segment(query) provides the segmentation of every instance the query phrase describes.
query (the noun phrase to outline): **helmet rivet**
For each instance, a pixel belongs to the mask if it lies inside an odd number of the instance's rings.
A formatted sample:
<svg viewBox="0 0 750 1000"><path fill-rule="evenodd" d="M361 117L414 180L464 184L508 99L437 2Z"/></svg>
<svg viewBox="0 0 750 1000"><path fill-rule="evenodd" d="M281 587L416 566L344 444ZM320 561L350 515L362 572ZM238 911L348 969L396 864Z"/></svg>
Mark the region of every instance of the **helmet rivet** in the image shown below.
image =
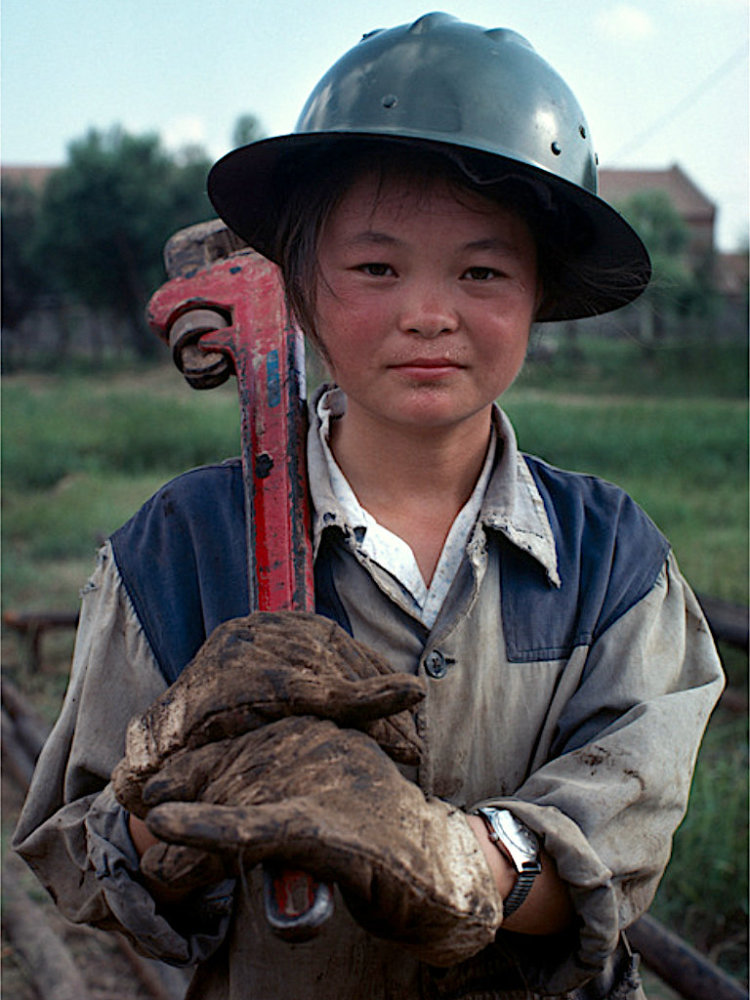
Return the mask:
<svg viewBox="0 0 750 1000"><path fill-rule="evenodd" d="M398 102L397 96L392 94L388 94L383 97L381 102L383 107L387 109L390 109L396 106Z"/></svg>
<svg viewBox="0 0 750 1000"><path fill-rule="evenodd" d="M579 125L579 132L582 138L585 139L586 137L586 130L584 126L583 125Z"/></svg>
<svg viewBox="0 0 750 1000"><path fill-rule="evenodd" d="M551 145L551 150L554 155L560 155L562 150L560 145L557 141L553 141Z"/></svg>

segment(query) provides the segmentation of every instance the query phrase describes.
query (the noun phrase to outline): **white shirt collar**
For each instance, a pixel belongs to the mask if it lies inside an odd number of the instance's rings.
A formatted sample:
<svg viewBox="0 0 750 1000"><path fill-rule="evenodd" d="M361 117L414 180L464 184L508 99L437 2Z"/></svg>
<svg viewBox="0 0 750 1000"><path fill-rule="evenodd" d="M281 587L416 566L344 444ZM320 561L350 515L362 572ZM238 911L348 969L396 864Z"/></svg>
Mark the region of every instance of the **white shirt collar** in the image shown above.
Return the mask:
<svg viewBox="0 0 750 1000"><path fill-rule="evenodd" d="M331 489L344 521L353 535L355 549L365 558L385 570L398 581L409 596L420 619L430 628L433 624L456 573L480 510L493 467L496 447L496 433L493 425L490 444L480 476L470 497L453 522L429 586L424 581L412 549L404 540L382 525L362 506L336 461L330 448L331 421L345 413L345 395L338 389L330 389L323 393L317 403L318 431ZM317 511L318 506L313 488L313 503ZM313 483L317 477L310 477Z"/></svg>

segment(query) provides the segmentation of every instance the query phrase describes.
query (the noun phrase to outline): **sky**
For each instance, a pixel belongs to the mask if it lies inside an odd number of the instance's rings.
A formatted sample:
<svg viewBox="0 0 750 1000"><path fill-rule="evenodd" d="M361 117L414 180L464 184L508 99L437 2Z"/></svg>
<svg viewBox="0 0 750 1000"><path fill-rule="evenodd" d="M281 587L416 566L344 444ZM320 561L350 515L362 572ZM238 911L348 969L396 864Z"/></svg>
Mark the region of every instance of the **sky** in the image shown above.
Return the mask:
<svg viewBox="0 0 750 1000"><path fill-rule="evenodd" d="M62 165L69 144L93 127L103 131L116 124L136 134L158 131L169 150L197 141L216 159L230 148L234 125L241 115L254 113L268 135L290 132L305 99L323 73L368 30L410 22L429 10L442 10L484 27L508 27L522 33L568 83L584 109L602 167L665 168L676 162L718 207L717 238L721 250L732 250L748 242L748 0L431 0L379 0L378 4L322 0L3 0L0 16L0 159L4 165Z"/></svg>

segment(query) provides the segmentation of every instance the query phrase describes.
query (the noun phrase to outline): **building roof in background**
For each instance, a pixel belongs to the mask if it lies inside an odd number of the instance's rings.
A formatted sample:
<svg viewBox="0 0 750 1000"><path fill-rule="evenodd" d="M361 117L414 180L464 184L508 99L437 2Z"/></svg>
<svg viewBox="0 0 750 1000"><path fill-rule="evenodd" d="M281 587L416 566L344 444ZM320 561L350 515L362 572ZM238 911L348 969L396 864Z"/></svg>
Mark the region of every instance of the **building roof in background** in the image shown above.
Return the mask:
<svg viewBox="0 0 750 1000"><path fill-rule="evenodd" d="M678 213L687 221L698 221L713 222L716 212L716 206L677 165L664 169L624 169L602 168L599 172L600 194L607 201L611 203L621 202L637 193L652 190L662 191L668 195Z"/></svg>
<svg viewBox="0 0 750 1000"><path fill-rule="evenodd" d="M48 166L7 166L3 165L0 169L0 179L4 182L19 184L26 183L35 190L42 190L50 176L60 168Z"/></svg>

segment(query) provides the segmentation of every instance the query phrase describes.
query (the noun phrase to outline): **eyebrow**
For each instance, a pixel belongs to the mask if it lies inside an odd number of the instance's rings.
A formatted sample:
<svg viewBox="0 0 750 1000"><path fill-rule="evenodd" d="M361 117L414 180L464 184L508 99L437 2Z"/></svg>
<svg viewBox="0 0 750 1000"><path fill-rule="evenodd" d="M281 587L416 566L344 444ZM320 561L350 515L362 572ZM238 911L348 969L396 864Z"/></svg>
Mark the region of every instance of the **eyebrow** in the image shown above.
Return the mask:
<svg viewBox="0 0 750 1000"><path fill-rule="evenodd" d="M356 234L346 241L347 246L368 245L393 246L398 245L402 245L403 241L395 237L383 232L371 230L366 230Z"/></svg>
<svg viewBox="0 0 750 1000"><path fill-rule="evenodd" d="M387 233L374 230L364 230L354 235L346 241L347 245L353 247L361 245L386 246L400 246L405 242ZM461 249L465 251L491 251L518 254L518 247L515 243L496 237L489 236L465 243Z"/></svg>
<svg viewBox="0 0 750 1000"><path fill-rule="evenodd" d="M479 250L498 251L502 253L518 253L518 247L515 243L495 237L486 237L468 243L464 245L463 249L468 250Z"/></svg>

